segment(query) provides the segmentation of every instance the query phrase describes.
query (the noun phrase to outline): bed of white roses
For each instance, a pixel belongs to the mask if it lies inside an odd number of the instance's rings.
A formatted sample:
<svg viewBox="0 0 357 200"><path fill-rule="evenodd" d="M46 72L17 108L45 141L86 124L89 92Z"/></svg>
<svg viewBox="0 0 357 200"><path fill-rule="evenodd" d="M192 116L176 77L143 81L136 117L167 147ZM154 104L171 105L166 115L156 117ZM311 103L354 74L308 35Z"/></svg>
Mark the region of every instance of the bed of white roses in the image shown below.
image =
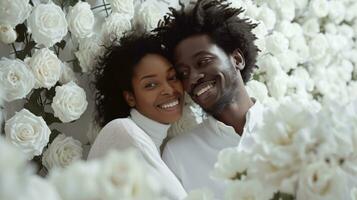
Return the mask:
<svg viewBox="0 0 357 200"><path fill-rule="evenodd" d="M254 31L258 39L256 43L260 50L257 64L259 68L251 81L247 83L247 91L266 106L263 122L256 130L255 143L250 151L241 151L233 147L221 151L211 176L229 183L224 199L350 199L357 200L357 40L357 2L353 0L229 0L234 7L242 7L246 10L242 15L259 24ZM100 0L96 1L60 0L0 0L0 42L13 47L13 53L0 58L0 106L22 99L24 107L15 113L9 113L1 130L6 136L0 139L0 199L116 199L120 197L127 199L160 199L160 185L146 175L134 152L113 153L101 161L81 162L83 151L81 142L57 130L54 125L61 123L69 126L81 117L88 106L88 96L77 77L87 76L88 80L98 57L103 53L103 45L109 44L139 23L144 23L146 31L155 28L159 19L168 11L169 6L178 7L178 2L174 0ZM170 129L171 137L201 122L202 111L188 101L183 118ZM208 191L196 191L191 193L187 199L214 199ZM45 179L37 176L35 172L49 170L48 175ZM88 136L92 142L97 131ZM27 160L33 160L37 165L29 165Z"/></svg>

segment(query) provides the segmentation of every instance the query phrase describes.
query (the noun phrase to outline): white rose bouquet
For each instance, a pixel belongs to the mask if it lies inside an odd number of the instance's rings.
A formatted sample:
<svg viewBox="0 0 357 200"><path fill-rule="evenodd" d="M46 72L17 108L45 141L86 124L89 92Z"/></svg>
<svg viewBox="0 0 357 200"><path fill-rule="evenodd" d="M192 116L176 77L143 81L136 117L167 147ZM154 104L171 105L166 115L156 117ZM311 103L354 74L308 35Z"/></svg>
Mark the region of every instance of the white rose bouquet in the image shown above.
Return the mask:
<svg viewBox="0 0 357 200"><path fill-rule="evenodd" d="M231 180L226 194L227 199L238 199L249 196L253 199L275 199L293 197L298 200L309 199L350 199L350 194L356 185L357 171L356 164L357 118L354 114L357 110L357 101L340 104L334 101L325 103L320 110L308 102L289 99L281 101L279 106L273 107L265 111L263 121L253 134L255 143L250 149L240 150L236 148L226 149L220 153L212 176L219 179ZM264 194L264 198L258 196Z"/></svg>

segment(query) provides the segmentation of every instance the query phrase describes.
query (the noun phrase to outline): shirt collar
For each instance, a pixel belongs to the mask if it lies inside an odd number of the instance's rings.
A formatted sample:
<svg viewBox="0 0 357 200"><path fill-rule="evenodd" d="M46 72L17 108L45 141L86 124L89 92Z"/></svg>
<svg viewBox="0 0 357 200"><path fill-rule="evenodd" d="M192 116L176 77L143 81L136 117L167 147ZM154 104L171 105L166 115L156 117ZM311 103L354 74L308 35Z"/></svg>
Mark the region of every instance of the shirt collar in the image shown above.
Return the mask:
<svg viewBox="0 0 357 200"><path fill-rule="evenodd" d="M167 132L170 126L170 125L160 123L151 119L150 119L143 115L135 109L131 109L130 114L131 119L152 139L158 151L160 151L160 147L164 139L167 135Z"/></svg>
<svg viewBox="0 0 357 200"><path fill-rule="evenodd" d="M254 105L250 108L246 114L246 122L244 127L243 134L247 132L251 133L256 126L262 121L263 113L263 105L257 100L253 99L254 103ZM212 116L209 116L208 119L213 126L214 130L219 134L228 133L233 133L237 135L233 127L225 124L224 123L217 120Z"/></svg>

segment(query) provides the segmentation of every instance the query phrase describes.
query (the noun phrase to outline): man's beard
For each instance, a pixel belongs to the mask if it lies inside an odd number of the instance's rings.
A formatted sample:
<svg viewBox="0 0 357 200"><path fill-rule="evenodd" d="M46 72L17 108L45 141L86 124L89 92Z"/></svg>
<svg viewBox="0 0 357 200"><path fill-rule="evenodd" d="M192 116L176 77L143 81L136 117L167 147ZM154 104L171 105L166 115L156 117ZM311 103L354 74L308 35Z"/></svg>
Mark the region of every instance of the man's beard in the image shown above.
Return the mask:
<svg viewBox="0 0 357 200"><path fill-rule="evenodd" d="M236 90L237 86L237 81L234 81L229 90L223 90L225 91L221 97L211 106L208 108L203 108L204 111L211 115L215 117L220 115L226 106L230 105L234 100L235 96L237 95L239 95L235 93L239 91Z"/></svg>

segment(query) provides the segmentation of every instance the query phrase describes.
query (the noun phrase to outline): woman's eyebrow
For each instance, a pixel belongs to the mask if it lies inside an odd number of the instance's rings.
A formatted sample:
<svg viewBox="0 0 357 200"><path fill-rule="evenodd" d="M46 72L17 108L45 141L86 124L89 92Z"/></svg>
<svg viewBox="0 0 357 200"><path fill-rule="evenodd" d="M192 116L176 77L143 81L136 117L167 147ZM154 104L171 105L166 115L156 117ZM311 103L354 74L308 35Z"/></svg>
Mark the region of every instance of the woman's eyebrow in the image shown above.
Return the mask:
<svg viewBox="0 0 357 200"><path fill-rule="evenodd" d="M154 74L148 74L150 75L146 75L140 78L140 80L151 78L158 76Z"/></svg>

